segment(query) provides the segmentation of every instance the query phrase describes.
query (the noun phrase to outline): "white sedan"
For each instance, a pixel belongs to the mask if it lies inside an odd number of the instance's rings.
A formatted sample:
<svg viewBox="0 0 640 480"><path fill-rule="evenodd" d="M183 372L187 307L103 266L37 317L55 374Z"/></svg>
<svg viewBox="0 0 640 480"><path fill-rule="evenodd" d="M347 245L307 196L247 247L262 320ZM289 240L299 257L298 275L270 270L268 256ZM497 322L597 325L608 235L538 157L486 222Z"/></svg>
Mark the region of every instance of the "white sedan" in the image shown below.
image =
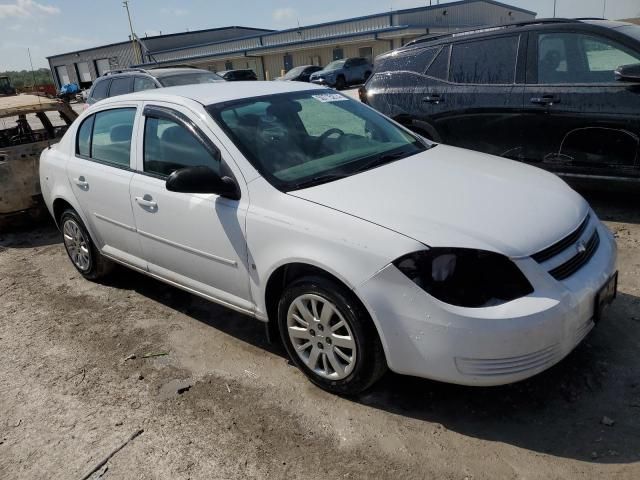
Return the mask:
<svg viewBox="0 0 640 480"><path fill-rule="evenodd" d="M65 247L75 268L89 280L103 276L116 262L265 322L271 335L279 334L293 362L318 386L339 394L356 394L373 384L386 370L465 385L498 385L517 381L539 373L561 360L588 334L617 293L616 242L583 198L552 174L508 160L428 142L366 106L333 91L312 85L284 82L241 82L169 88L106 99L84 112L58 144L42 153L40 176L45 202L63 234Z"/></svg>

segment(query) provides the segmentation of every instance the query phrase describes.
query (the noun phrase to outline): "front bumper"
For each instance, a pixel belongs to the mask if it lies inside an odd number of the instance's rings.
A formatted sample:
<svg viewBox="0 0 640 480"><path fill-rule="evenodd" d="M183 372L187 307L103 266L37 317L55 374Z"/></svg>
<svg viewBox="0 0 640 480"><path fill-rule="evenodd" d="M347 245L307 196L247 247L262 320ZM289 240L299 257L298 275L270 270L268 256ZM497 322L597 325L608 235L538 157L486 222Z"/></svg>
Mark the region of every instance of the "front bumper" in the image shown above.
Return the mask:
<svg viewBox="0 0 640 480"><path fill-rule="evenodd" d="M367 307L379 331L390 369L399 373L464 385L485 386L508 384L528 378L545 370L558 362L572 351L592 329L596 294L615 272L617 252L614 238L605 226L596 220L601 242L594 256L578 271L564 281L557 281L540 265L530 258L514 260L533 284L535 291L531 295L499 306L473 309L452 306L439 301L426 293L412 282L392 264L386 267L355 291Z"/></svg>

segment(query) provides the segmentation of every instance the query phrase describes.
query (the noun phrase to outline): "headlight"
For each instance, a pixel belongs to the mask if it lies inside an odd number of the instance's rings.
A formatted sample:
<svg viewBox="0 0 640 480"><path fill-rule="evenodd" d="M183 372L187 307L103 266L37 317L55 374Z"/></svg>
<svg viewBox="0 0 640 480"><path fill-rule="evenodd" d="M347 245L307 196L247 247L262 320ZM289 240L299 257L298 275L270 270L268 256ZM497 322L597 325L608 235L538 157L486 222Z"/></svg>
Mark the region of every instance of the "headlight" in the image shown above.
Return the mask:
<svg viewBox="0 0 640 480"><path fill-rule="evenodd" d="M421 251L406 255L393 262L397 268L417 285L434 297L443 302L460 307L477 308L499 305L533 293L533 288L519 268L508 258L498 253L469 249L434 248L429 250Z"/></svg>

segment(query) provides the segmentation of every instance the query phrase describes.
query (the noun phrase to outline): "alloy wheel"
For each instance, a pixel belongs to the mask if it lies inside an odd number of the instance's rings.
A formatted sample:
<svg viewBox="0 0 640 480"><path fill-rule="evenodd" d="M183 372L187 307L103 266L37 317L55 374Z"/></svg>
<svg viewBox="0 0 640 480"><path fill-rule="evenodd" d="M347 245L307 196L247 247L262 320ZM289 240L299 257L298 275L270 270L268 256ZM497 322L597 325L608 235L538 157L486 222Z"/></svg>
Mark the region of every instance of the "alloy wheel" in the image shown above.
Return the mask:
<svg viewBox="0 0 640 480"><path fill-rule="evenodd" d="M340 380L346 378L353 370L356 364L357 357L356 342L351 327L335 305L327 299L315 294L305 294L298 297L291 303L287 315L287 333L297 354L307 367L320 377L331 380Z"/></svg>
<svg viewBox="0 0 640 480"><path fill-rule="evenodd" d="M63 229L63 234L65 246L70 258L74 264L80 271L84 272L89 270L91 266L91 258L90 247L80 226L72 219L68 219L64 222Z"/></svg>

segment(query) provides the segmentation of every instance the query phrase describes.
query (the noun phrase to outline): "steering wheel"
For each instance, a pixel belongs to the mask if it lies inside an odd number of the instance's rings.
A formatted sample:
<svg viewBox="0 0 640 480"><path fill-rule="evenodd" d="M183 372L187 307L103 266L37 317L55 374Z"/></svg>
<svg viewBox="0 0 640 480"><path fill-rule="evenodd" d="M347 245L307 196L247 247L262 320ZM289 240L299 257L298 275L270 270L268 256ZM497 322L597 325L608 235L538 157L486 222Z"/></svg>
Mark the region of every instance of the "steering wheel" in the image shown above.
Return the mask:
<svg viewBox="0 0 640 480"><path fill-rule="evenodd" d="M334 134L339 134L341 137L345 135L345 132L337 128L331 128L323 133L316 139L314 149L316 152L319 151L323 144L326 140L329 137Z"/></svg>

